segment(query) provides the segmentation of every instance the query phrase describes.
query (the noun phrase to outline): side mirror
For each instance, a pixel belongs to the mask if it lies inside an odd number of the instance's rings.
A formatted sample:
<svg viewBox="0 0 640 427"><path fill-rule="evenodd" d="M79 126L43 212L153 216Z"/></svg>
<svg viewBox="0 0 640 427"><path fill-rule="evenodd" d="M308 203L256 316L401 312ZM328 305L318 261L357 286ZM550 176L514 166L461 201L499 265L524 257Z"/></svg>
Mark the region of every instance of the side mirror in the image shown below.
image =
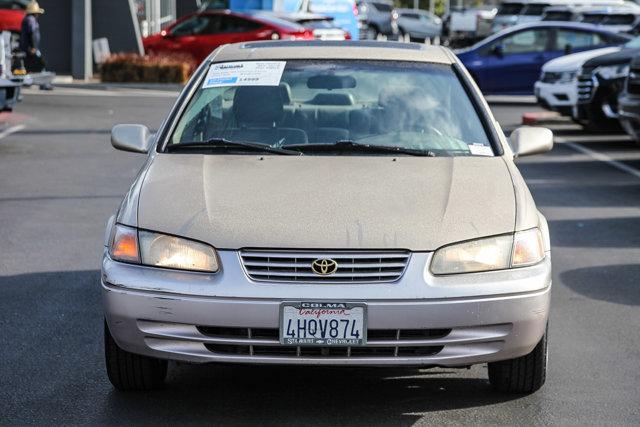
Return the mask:
<svg viewBox="0 0 640 427"><path fill-rule="evenodd" d="M152 140L150 132L146 126L137 124L121 124L113 127L111 133L111 142L113 147L119 150L138 153L148 153Z"/></svg>
<svg viewBox="0 0 640 427"><path fill-rule="evenodd" d="M550 151L553 147L553 135L552 131L546 128L538 127L523 126L516 129L510 134L509 141L515 157L520 157L530 155L538 154Z"/></svg>
<svg viewBox="0 0 640 427"><path fill-rule="evenodd" d="M571 54L573 47L570 43L567 43L564 48L564 54L567 55Z"/></svg>
<svg viewBox="0 0 640 427"><path fill-rule="evenodd" d="M493 55L499 58L503 58L504 54L504 50L503 45L498 44L493 47L492 50Z"/></svg>

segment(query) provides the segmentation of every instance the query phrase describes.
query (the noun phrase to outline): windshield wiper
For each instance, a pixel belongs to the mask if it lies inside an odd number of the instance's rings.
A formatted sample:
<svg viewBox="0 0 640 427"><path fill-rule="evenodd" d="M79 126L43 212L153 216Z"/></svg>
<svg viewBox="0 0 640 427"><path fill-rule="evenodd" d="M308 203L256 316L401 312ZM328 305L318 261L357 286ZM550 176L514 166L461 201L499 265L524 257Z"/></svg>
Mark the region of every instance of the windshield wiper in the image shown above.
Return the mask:
<svg viewBox="0 0 640 427"><path fill-rule="evenodd" d="M396 146L379 145L362 143L352 140L339 140L334 143L321 143L299 144L283 145L283 147L290 150L292 149L304 151L306 149L310 149L314 151L335 151L342 148L374 153L386 153L405 154L415 156L435 157L436 156L435 152L428 150L422 150Z"/></svg>
<svg viewBox="0 0 640 427"><path fill-rule="evenodd" d="M229 140L225 138L213 138L203 141L195 141L172 144L166 146L167 152L173 152L187 150L207 149L240 148L248 151L263 152L286 155L303 155L300 151L274 147L265 144L243 141Z"/></svg>

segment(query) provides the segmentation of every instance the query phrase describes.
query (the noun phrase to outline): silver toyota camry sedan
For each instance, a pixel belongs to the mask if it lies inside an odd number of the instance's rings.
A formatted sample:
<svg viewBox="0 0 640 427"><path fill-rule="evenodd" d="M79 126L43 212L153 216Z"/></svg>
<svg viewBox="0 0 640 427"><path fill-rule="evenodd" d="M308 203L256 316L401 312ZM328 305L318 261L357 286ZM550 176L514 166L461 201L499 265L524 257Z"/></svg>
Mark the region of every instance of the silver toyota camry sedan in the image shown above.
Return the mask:
<svg viewBox="0 0 640 427"><path fill-rule="evenodd" d="M545 383L551 272L548 227L513 161L517 157L551 150L553 134L545 128L519 127L507 140L465 68L447 48L378 42L266 42L237 43L219 48L199 67L155 135L142 125L124 124L113 127L111 141L116 149L147 154L147 160L108 226L105 237L101 281L105 314L105 349L108 378L118 390L160 387L166 377L168 360L202 363L355 366L465 367L487 362L490 384L505 392L531 393Z"/></svg>

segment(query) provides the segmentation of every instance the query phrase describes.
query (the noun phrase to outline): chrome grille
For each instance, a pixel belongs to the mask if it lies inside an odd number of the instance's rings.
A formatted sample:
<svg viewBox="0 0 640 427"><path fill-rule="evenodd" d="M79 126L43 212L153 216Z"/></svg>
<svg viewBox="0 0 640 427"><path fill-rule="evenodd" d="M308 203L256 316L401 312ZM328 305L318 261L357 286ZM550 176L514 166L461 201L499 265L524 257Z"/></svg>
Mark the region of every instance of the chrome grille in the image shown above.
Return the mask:
<svg viewBox="0 0 640 427"><path fill-rule="evenodd" d="M244 269L250 278L257 281L286 282L339 283L369 283L392 282L397 280L402 276L410 258L409 252L403 251L349 251L323 252L281 251L277 252L258 250L242 250L240 255ZM334 273L323 275L317 274L312 268L312 263L317 260L334 260L337 264L337 268Z"/></svg>
<svg viewBox="0 0 640 427"><path fill-rule="evenodd" d="M595 77L593 74L593 69L589 68L583 68L577 78L578 102L589 102L593 96L595 86L594 81Z"/></svg>
<svg viewBox="0 0 640 427"><path fill-rule="evenodd" d="M210 338L212 342L205 342L205 347L211 352L218 354L258 356L264 355L277 356L326 358L335 357L346 357L350 358L367 357L391 357L430 356L439 353L444 347L441 341L451 333L452 329L371 329L367 331L368 341L366 346L360 347L319 347L285 346L279 344L279 329L271 328L240 328L197 326L198 333Z"/></svg>

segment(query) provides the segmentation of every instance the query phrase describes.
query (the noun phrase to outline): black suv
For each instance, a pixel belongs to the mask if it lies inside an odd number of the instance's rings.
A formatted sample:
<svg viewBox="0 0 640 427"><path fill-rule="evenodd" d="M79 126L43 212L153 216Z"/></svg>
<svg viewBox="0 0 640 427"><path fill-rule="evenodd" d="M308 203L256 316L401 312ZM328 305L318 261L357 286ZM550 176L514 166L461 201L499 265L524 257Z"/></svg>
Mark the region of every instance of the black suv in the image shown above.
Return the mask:
<svg viewBox="0 0 640 427"><path fill-rule="evenodd" d="M640 36L625 45L622 50L593 58L585 62L577 78L578 82L578 101L572 113L574 119L591 131L615 130L620 128L618 117L618 96L622 91L631 60L640 53Z"/></svg>
<svg viewBox="0 0 640 427"><path fill-rule="evenodd" d="M640 143L640 55L633 58L631 63L629 73L625 82L624 89L620 95L618 101L618 106L619 120L623 128L633 139L636 143Z"/></svg>

